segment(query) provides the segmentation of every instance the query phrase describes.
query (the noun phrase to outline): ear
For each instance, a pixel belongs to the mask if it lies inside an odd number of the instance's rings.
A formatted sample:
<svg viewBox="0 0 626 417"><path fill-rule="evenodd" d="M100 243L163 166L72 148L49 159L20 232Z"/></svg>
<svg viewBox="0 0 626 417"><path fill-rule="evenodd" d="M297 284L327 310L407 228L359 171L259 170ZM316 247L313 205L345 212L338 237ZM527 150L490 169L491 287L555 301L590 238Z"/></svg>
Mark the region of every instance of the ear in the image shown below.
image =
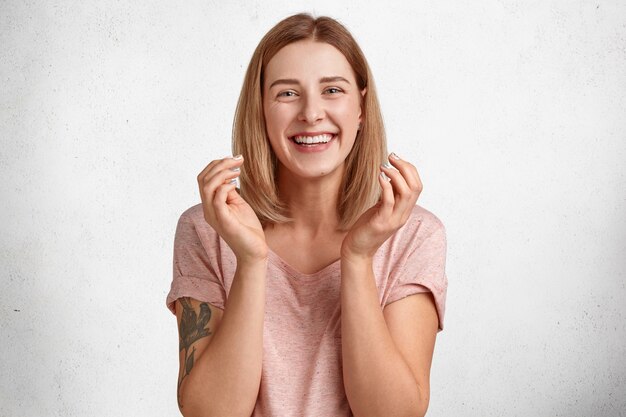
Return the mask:
<svg viewBox="0 0 626 417"><path fill-rule="evenodd" d="M359 116L359 122L362 122L362 118L361 118L363 107L363 100L367 91L367 87L366 87L362 90L361 91L361 96L362 96L360 109Z"/></svg>

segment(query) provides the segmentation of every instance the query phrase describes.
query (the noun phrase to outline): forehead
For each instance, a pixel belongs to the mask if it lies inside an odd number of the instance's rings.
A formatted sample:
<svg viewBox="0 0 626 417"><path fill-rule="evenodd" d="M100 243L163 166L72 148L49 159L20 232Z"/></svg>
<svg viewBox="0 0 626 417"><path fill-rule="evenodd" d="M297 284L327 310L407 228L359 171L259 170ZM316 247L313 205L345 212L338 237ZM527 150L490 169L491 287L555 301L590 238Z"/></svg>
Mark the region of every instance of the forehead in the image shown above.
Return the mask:
<svg viewBox="0 0 626 417"><path fill-rule="evenodd" d="M271 59L268 63L265 70L265 84L269 85L273 80L281 78L292 78L304 80L307 77L342 76L346 78L352 83L354 83L354 77L352 69L349 63L343 54L335 47L327 43L307 40L292 43L287 45L278 51Z"/></svg>

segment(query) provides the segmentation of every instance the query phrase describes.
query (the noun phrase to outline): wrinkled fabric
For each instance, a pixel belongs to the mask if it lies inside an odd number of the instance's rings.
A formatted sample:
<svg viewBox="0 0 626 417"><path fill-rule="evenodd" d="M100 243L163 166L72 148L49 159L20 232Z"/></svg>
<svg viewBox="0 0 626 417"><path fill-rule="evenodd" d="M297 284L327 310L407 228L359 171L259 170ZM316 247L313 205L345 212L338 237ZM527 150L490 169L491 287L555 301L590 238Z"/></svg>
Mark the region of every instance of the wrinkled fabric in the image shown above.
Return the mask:
<svg viewBox="0 0 626 417"><path fill-rule="evenodd" d="M270 250L266 278L266 308L264 321L262 374L259 395L252 416L352 416L342 382L340 294L340 260L313 274L303 274L293 268ZM439 319L439 331L443 330L447 285L447 277L445 271L446 249L446 234L444 224L432 213L416 204L407 223L381 246L374 257L373 267L381 308L393 302L414 294L431 291L434 299ZM167 307L175 314L175 299L188 296L223 310L231 288L236 268L236 257L229 247L204 220L202 206L198 204L186 210L179 218L174 241L173 278L166 300Z"/></svg>

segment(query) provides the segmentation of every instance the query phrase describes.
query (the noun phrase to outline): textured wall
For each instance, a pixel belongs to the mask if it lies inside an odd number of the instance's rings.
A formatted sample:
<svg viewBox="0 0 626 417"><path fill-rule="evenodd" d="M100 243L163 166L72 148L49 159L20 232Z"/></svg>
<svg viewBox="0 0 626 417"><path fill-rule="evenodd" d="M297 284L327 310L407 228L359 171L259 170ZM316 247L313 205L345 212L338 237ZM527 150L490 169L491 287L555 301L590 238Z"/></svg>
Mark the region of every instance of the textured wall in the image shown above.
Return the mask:
<svg viewBox="0 0 626 417"><path fill-rule="evenodd" d="M345 23L361 44L374 71L388 130L389 148L417 165L425 188L418 202L439 216L447 227L449 292L446 328L438 337L432 373L431 416L626 416L626 117L626 4L622 1L567 1L395 2L381 9L378 2L311 2L133 2L0 1L0 247L0 416L177 416L175 396L178 346L175 320L164 304L171 278L173 236L179 213L199 201L195 177L209 161L230 154L230 124L246 66L259 38L280 19L299 10L331 15Z"/></svg>

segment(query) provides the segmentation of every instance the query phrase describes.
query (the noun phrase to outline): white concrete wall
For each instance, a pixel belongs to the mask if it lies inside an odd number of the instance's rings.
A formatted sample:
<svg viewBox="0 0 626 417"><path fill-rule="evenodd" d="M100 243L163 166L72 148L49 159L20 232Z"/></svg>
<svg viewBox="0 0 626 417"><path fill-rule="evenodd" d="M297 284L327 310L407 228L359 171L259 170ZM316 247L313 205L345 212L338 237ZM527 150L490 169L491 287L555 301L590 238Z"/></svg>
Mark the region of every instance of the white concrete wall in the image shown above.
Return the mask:
<svg viewBox="0 0 626 417"><path fill-rule="evenodd" d="M379 2L317 1L282 1L128 2L90 1L4 1L0 3L0 278L0 416L175 416L178 343L175 319L163 304L171 281L173 239L177 218L184 209L200 201L195 177L209 161L230 154L230 127L246 64L262 35L282 18L301 10L334 17L345 23L362 46L374 71L388 130L389 148L417 165L425 188L418 202L439 216L447 227L449 292L446 328L438 337L433 367L430 416L626 416L626 40L626 3L620 0L570 1L393 2L382 8Z"/></svg>

